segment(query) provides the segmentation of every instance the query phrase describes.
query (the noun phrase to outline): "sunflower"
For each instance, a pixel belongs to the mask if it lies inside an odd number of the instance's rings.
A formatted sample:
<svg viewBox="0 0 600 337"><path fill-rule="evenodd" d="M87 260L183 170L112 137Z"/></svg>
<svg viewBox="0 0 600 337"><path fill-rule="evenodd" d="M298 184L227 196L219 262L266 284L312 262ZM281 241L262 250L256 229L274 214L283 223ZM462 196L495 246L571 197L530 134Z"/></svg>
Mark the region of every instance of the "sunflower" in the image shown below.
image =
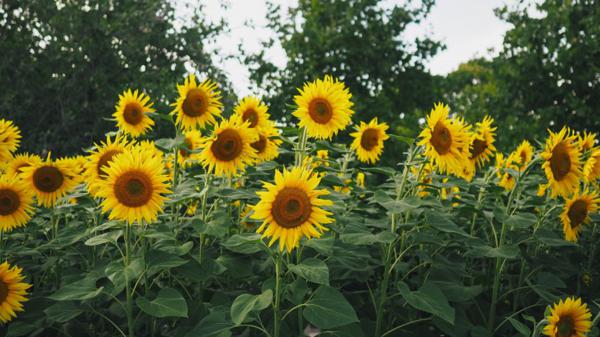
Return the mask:
<svg viewBox="0 0 600 337"><path fill-rule="evenodd" d="M579 181L582 174L580 159L580 152L575 141L576 137L570 134L569 130L563 127L563 129L557 133L550 131L550 135L547 140L545 149L540 156L545 160L542 166L545 172L551 187L551 196L554 197L558 195L563 196L567 196L576 191L579 187Z"/></svg>
<svg viewBox="0 0 600 337"><path fill-rule="evenodd" d="M12 153L16 151L20 143L21 136L19 128L12 123L14 122L4 119L0 119L0 162L4 162L8 160L12 157Z"/></svg>
<svg viewBox="0 0 600 337"><path fill-rule="evenodd" d="M258 136L258 140L252 143L251 142L251 147L256 150L256 161L259 162L272 160L279 156L279 147L282 142L279 138L279 133L273 124L274 123L267 123L267 125L261 128L257 128Z"/></svg>
<svg viewBox="0 0 600 337"><path fill-rule="evenodd" d="M521 172L525 170L533 158L534 150L533 146L526 140L523 140L513 153L511 153L511 157Z"/></svg>
<svg viewBox="0 0 600 337"><path fill-rule="evenodd" d="M415 166L411 166L411 172L417 184L417 195L421 197L425 197L429 195L428 186L426 185L431 185L433 180L432 177L433 171L434 169L430 163L424 163L419 167Z"/></svg>
<svg viewBox="0 0 600 337"><path fill-rule="evenodd" d="M373 118L368 124L361 121L359 126L354 127L356 131L350 134L354 139L351 144L351 148L356 151L358 159L362 162L373 164L379 160L384 146L383 142L389 138L385 131L390 127L385 123L378 123L377 118Z"/></svg>
<svg viewBox="0 0 600 337"><path fill-rule="evenodd" d="M196 82L196 78L194 74L190 74L184 81L183 85L176 84L179 96L176 102L170 105L175 109L170 113L176 116L176 122L184 129L192 129L197 127L204 128L206 124L212 125L216 123L215 117L220 116L222 107L220 92L216 83L210 80L206 80L199 84Z"/></svg>
<svg viewBox="0 0 600 337"><path fill-rule="evenodd" d="M22 153L23 154L18 154L13 157L7 164L5 170L5 175L12 176L21 177L22 169L29 166L38 164L42 162L42 160L39 156L34 154Z"/></svg>
<svg viewBox="0 0 600 337"><path fill-rule="evenodd" d="M593 147L591 151L589 158L585 162L583 170L583 175L586 182L593 182L599 178L600 178L600 147Z"/></svg>
<svg viewBox="0 0 600 337"><path fill-rule="evenodd" d="M73 171L72 164L66 159L51 160L49 154L47 159L38 163L34 163L29 166L22 168L22 176L28 188L35 192L38 205L46 207L53 207L58 199L63 197L73 189L78 183L77 174Z"/></svg>
<svg viewBox="0 0 600 337"><path fill-rule="evenodd" d="M94 149L88 156L88 160L85 166L85 177L87 181L88 192L96 198L99 186L103 182L107 175L105 171L109 164L115 156L128 150L130 144L126 138L118 134L113 140L109 135L106 140L106 141L99 144L95 144Z"/></svg>
<svg viewBox="0 0 600 337"><path fill-rule="evenodd" d="M578 140L577 140L579 148L580 148L581 152L584 152L590 150L595 146L596 142L597 135L595 133L587 132L583 132L583 134L578 134Z"/></svg>
<svg viewBox="0 0 600 337"><path fill-rule="evenodd" d="M251 164L255 159L256 151L251 145L259 140L256 130L249 128L247 122L243 122L238 116L234 115L230 119L221 121L215 128L211 136L203 138L201 146L203 150L199 155L199 159L208 171L213 171L218 176L233 176L236 172L245 170L246 165Z"/></svg>
<svg viewBox="0 0 600 337"><path fill-rule="evenodd" d="M561 300L551 308L550 313L547 317L548 324L544 328L543 333L548 336L555 337L584 337L591 329L591 313L586 304L582 302L580 298L576 298L570 297L565 300Z"/></svg>
<svg viewBox="0 0 600 337"><path fill-rule="evenodd" d="M143 93L136 90L132 92L131 89L126 90L119 96L119 100L115 108L116 110L113 114L119 129L133 137L137 137L143 135L154 125L154 121L147 114L156 110L152 108L153 103L149 103L150 97Z"/></svg>
<svg viewBox="0 0 600 337"><path fill-rule="evenodd" d="M320 182L320 178L312 172L295 166L290 172L286 168L282 172L277 170L275 174L275 183L264 183L265 191L256 192L261 199L253 208L254 212L250 218L264 221L257 230L263 237L271 237L269 247L279 239L279 248L282 252L285 248L289 252L299 245L300 240L303 235L309 239L314 237L319 238L324 231L328 230L324 225L334 222L333 218L327 217L332 214L320 207L332 205L332 201L318 198L322 195L328 195L329 191L322 189L318 191L317 187Z"/></svg>
<svg viewBox="0 0 600 337"><path fill-rule="evenodd" d="M16 266L11 267L7 262L0 264L0 323L7 323L16 317L16 312L23 312L23 307L22 303L28 300L25 296L27 295L26 290L30 288L30 284L23 282L24 276L21 275L22 269Z"/></svg>
<svg viewBox="0 0 600 337"><path fill-rule="evenodd" d="M0 231L4 232L8 232L16 228L24 226L29 221L34 210L33 205L33 193L15 176L3 175L5 176L0 176ZM0 291L0 298L2 293Z"/></svg>
<svg viewBox="0 0 600 337"><path fill-rule="evenodd" d="M258 98L254 96L247 96L241 99L234 109L234 114L238 115L244 122L248 122L250 128L256 128L258 129L271 127L270 115L268 112L268 107Z"/></svg>
<svg viewBox="0 0 600 337"><path fill-rule="evenodd" d="M294 97L297 108L293 113L300 121L298 126L306 128L308 136L319 139L330 139L339 131L345 129L347 125L351 123L351 117L354 113L352 109L353 104L350 100L351 94L344 84L331 76L327 75L323 80L319 79L313 82L305 84L303 88L298 90L300 94Z"/></svg>
<svg viewBox="0 0 600 337"><path fill-rule="evenodd" d="M123 220L130 224L143 221L150 223L155 222L159 213L166 199L164 194L169 193L166 182L168 180L162 160L151 151L135 145L128 151L115 155L110 163L104 170L106 176L103 182L99 187L98 195L103 198L102 206L103 212L109 213L109 219Z"/></svg>
<svg viewBox="0 0 600 337"><path fill-rule="evenodd" d="M600 200L598 194L594 192L585 191L582 193L576 193L566 200L560 217L563 224L563 230L565 235L565 239L572 242L576 242L584 224L590 221L589 215L598 211Z"/></svg>
<svg viewBox="0 0 600 337"><path fill-rule="evenodd" d="M485 116L484 119L476 124L476 130L473 134L470 145L470 153L469 160L477 167L483 167L490 159L496 150L494 145L495 139L495 133L496 127L492 127L493 120L490 116Z"/></svg>
<svg viewBox="0 0 600 337"><path fill-rule="evenodd" d="M451 173L460 176L464 175L464 165L469 162L469 143L470 145L469 127L461 119L448 119L448 106L438 102L434 107L427 118L427 127L421 132L419 136L422 140L417 144L425 147L424 154L441 173Z"/></svg>
<svg viewBox="0 0 600 337"><path fill-rule="evenodd" d="M507 192L513 189L516 183L516 177L506 169L518 170L518 168L514 162L514 156L509 155L506 159L502 153L496 153L496 173L499 179L498 186L503 187Z"/></svg>
<svg viewBox="0 0 600 337"><path fill-rule="evenodd" d="M365 188L365 174L362 172L358 172L356 176L356 185L362 188Z"/></svg>
<svg viewBox="0 0 600 337"><path fill-rule="evenodd" d="M183 132L184 140L184 144L185 148L180 148L178 154L178 164L184 167L190 166L198 160L198 155L197 151L199 148L202 142L200 131L194 129L190 129Z"/></svg>

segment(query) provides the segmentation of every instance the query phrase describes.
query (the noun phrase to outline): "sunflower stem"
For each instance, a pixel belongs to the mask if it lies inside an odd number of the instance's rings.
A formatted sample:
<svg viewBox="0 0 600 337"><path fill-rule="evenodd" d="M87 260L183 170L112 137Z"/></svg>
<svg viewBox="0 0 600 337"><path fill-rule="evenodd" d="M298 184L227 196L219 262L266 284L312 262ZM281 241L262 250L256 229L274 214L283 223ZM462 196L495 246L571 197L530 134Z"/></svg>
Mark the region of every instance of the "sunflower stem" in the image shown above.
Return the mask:
<svg viewBox="0 0 600 337"><path fill-rule="evenodd" d="M306 150L307 134L307 130L305 127L301 129L299 138L298 139L298 143L296 148L295 161L295 166L300 167L303 163Z"/></svg>
<svg viewBox="0 0 600 337"><path fill-rule="evenodd" d="M280 321L280 311L281 289L281 253L277 252L274 259L275 271L275 300L273 305L274 317L274 324L273 337L279 337L280 335L281 322Z"/></svg>
<svg viewBox="0 0 600 337"><path fill-rule="evenodd" d="M134 329L133 314L132 305L133 305L132 301L131 284L130 286L129 274L127 271L130 261L130 244L131 228L130 224L126 224L126 227L124 233L125 252L124 257L124 272L126 287L126 304L127 312L128 334L129 337L134 337L135 334Z"/></svg>

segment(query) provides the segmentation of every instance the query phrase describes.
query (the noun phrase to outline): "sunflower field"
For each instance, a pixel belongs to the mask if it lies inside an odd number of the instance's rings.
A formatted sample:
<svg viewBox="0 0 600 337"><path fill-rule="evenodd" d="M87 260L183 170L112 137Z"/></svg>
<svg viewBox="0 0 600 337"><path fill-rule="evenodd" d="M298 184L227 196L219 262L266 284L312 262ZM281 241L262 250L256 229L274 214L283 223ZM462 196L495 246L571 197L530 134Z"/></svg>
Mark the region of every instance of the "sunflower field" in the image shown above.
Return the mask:
<svg viewBox="0 0 600 337"><path fill-rule="evenodd" d="M436 103L420 126L416 140L391 134L386 120L362 121L346 84L328 75L305 84L291 100L288 123L274 122L265 103L251 95L240 100L232 112L224 109L218 83L191 75L175 86L179 97L170 97L172 111L155 111L153 99L142 90L127 90L118 97L112 117L116 129L79 156L58 158L18 152L23 136L15 123L0 118L0 336L268 336L392 337L397 336L537 336L568 337L599 336L600 301L598 245L600 153L595 134L578 132L565 126L538 139L527 139L506 153L496 149L496 124L491 117L468 122L443 103ZM154 138L152 130L158 120L172 126L171 138ZM383 149L391 142L404 151L385 154L389 167L381 164Z"/></svg>

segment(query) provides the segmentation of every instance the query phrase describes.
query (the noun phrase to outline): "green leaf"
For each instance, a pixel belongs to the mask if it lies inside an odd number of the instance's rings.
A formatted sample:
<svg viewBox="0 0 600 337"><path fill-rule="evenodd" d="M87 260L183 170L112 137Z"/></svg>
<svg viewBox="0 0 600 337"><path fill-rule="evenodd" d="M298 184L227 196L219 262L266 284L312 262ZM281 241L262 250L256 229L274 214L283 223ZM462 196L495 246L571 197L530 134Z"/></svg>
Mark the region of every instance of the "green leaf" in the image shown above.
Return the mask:
<svg viewBox="0 0 600 337"><path fill-rule="evenodd" d="M142 311L151 316L160 318L171 317L179 317L188 318L188 309L186 301L178 291L172 288L162 288L159 292L157 297L151 301L144 297L139 297L136 301L137 305Z"/></svg>
<svg viewBox="0 0 600 337"><path fill-rule="evenodd" d="M520 214L515 214L511 216L505 220L505 224L512 227L516 228L520 228L524 229L533 227L533 226L538 220L536 215L532 213L518 213Z"/></svg>
<svg viewBox="0 0 600 337"><path fill-rule="evenodd" d="M326 264L322 261L318 259L314 258L309 258L296 265L292 264L288 265L288 270L293 273L301 277L310 282L325 285L329 285L329 270Z"/></svg>
<svg viewBox="0 0 600 337"><path fill-rule="evenodd" d="M145 268L144 264L144 260L140 257L131 260L128 266L124 268L122 260L116 260L110 263L105 269L105 274L108 279L117 287L124 287L125 285L126 275L131 282L141 276Z"/></svg>
<svg viewBox="0 0 600 337"><path fill-rule="evenodd" d="M432 281L435 285L439 287L446 296L450 302L465 302L469 301L477 296L482 293L483 289L482 285L466 286L458 283L446 281Z"/></svg>
<svg viewBox="0 0 600 337"><path fill-rule="evenodd" d="M191 260L184 265L176 269L177 274L181 275L189 279L200 283L204 282L213 276L221 274L228 269L220 263L212 259L208 258L204 258L201 264L195 260Z"/></svg>
<svg viewBox="0 0 600 337"><path fill-rule="evenodd" d="M316 327L323 329L330 329L346 325L352 323L359 321L353 308L339 291L334 288L327 286L321 286L316 291L308 302L305 303L305 307L303 311L304 318Z"/></svg>
<svg viewBox="0 0 600 337"><path fill-rule="evenodd" d="M329 236L325 237L324 237L317 239L312 239L305 242L305 246L309 247L313 249L319 253L328 256L330 256L333 252L334 241L335 241L333 237Z"/></svg>
<svg viewBox="0 0 600 337"><path fill-rule="evenodd" d="M429 225L438 230L443 232L457 234L467 237L471 236L468 234L455 223L451 220L449 215L443 213L431 211L427 211L425 214L426 220Z"/></svg>
<svg viewBox="0 0 600 337"><path fill-rule="evenodd" d="M148 252L146 259L147 260L146 264L148 267L148 276L151 276L158 272L160 272L186 264L188 260L179 257L175 255L170 254L157 250L152 250Z"/></svg>
<svg viewBox="0 0 600 337"><path fill-rule="evenodd" d="M528 337L532 335L531 329L522 323L515 319L511 317L508 318L509 321L516 330L522 335L526 337Z"/></svg>
<svg viewBox="0 0 600 337"><path fill-rule="evenodd" d="M251 312L259 312L265 309L271 305L273 298L273 293L271 289L269 289L259 295L245 294L240 295L236 298L231 306L230 312L232 320L237 326L243 323Z"/></svg>
<svg viewBox="0 0 600 337"><path fill-rule="evenodd" d="M92 237L85 241L85 245L90 246L95 246L107 243L116 243L119 238L123 235L123 230L116 230L118 231L113 231L105 233Z"/></svg>
<svg viewBox="0 0 600 337"><path fill-rule="evenodd" d="M418 291L411 291L405 283L400 283L400 288L399 290L401 295L409 305L417 309L434 315L451 324L454 324L455 314L455 310L450 306L446 297L442 291L432 282L426 282Z"/></svg>
<svg viewBox="0 0 600 337"><path fill-rule="evenodd" d="M207 316L202 319L194 328L185 335L185 337L211 337L218 336L223 333L230 331L233 327L232 323L227 320L224 312L216 311L211 313Z"/></svg>
<svg viewBox="0 0 600 337"><path fill-rule="evenodd" d="M397 237L397 234L388 231L385 231L374 234L368 232L353 233L341 234L340 239L345 243L356 245L371 245L375 243L390 243L394 242Z"/></svg>
<svg viewBox="0 0 600 337"><path fill-rule="evenodd" d="M96 277L87 277L86 278L65 285L61 288L48 297L49 298L56 301L82 300L86 300L94 298L99 295L102 291L104 287L96 288Z"/></svg>
<svg viewBox="0 0 600 337"><path fill-rule="evenodd" d="M75 302L71 301L67 301L63 302L58 302L46 308L44 312L49 320L53 322L64 323L70 321L84 312L80 305Z"/></svg>
<svg viewBox="0 0 600 337"><path fill-rule="evenodd" d="M230 237L223 245L226 248L234 252L244 254L252 254L260 251L263 249L264 245L261 239L261 235L254 233L244 233L240 234L236 234Z"/></svg>
<svg viewBox="0 0 600 337"><path fill-rule="evenodd" d="M511 259L518 257L520 252L518 247L513 245L506 245L497 248L489 246L477 246L466 252L465 256L474 257L504 258Z"/></svg>

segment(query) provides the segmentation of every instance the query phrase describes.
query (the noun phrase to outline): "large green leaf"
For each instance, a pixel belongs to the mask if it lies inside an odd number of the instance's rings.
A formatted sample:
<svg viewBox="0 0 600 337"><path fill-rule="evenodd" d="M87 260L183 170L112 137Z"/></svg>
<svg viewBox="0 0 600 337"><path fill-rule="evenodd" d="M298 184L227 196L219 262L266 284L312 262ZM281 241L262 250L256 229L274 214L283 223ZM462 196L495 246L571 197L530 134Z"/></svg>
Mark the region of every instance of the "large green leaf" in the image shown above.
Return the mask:
<svg viewBox="0 0 600 337"><path fill-rule="evenodd" d="M387 231L383 231L376 234L373 234L369 232L352 233L342 234L340 235L340 239L345 243L356 245L371 245L377 243L392 243L397 238L397 234Z"/></svg>
<svg viewBox="0 0 600 337"><path fill-rule="evenodd" d="M223 245L223 246L232 251L237 253L246 254L252 254L263 250L264 244L261 239L261 235L254 233L243 233L241 234L236 234L230 237Z"/></svg>
<svg viewBox="0 0 600 337"><path fill-rule="evenodd" d="M499 247L494 247L482 245L474 247L467 252L464 256L475 257L502 258L511 259L518 257L520 252L518 247L513 245L506 245Z"/></svg>
<svg viewBox="0 0 600 337"><path fill-rule="evenodd" d="M207 316L202 319L194 328L187 333L184 337L213 337L218 336L231 330L234 326L231 322L227 320L224 312L220 311L214 311Z"/></svg>
<svg viewBox="0 0 600 337"><path fill-rule="evenodd" d="M189 261L182 258L162 251L156 250L152 250L147 253L146 258L146 264L148 267L148 276L151 276L158 272L166 271L172 268L175 268L185 264Z"/></svg>
<svg viewBox="0 0 600 337"><path fill-rule="evenodd" d="M188 311L187 304L180 292L172 288L162 288L159 292L156 298L151 301L145 297L139 297L136 301L137 305L142 311L151 316L160 318L169 317L181 317L188 318Z"/></svg>
<svg viewBox="0 0 600 337"><path fill-rule="evenodd" d="M401 295L409 305L417 309L434 315L451 324L454 324L455 314L455 310L450 305L444 293L432 282L426 282L418 291L411 291L405 283L400 283L400 288L399 290Z"/></svg>
<svg viewBox="0 0 600 337"><path fill-rule="evenodd" d="M346 325L352 323L359 321L353 308L339 291L334 288L327 286L320 286L305 305L303 312L305 319L315 326L324 329L330 329Z"/></svg>
<svg viewBox="0 0 600 337"><path fill-rule="evenodd" d="M242 324L246 319L251 312L259 312L265 309L271 305L273 297L273 293L271 289L269 289L259 295L245 294L240 295L236 298L231 306L230 312L232 320L236 325Z"/></svg>
<svg viewBox="0 0 600 337"><path fill-rule="evenodd" d="M49 298L56 301L82 300L86 300L94 298L100 294L103 291L103 287L96 288L96 277L86 277L86 278L65 285L48 297Z"/></svg>
<svg viewBox="0 0 600 337"><path fill-rule="evenodd" d="M450 219L450 215L448 214L432 211L427 211L425 214L426 220L429 225L438 230L443 232L457 234L467 237L470 236L466 232Z"/></svg>
<svg viewBox="0 0 600 337"><path fill-rule="evenodd" d="M94 246L103 244L108 243L116 243L119 238L123 235L123 230L115 230L117 231L113 231L101 234L93 237L86 240L85 245L90 246Z"/></svg>
<svg viewBox="0 0 600 337"><path fill-rule="evenodd" d="M83 308L78 303L71 301L65 301L63 302L58 302L46 308L44 312L50 321L61 323L64 323L71 320L78 316L84 312Z"/></svg>
<svg viewBox="0 0 600 337"><path fill-rule="evenodd" d="M314 258L309 258L296 265L292 264L288 265L288 270L293 273L303 278L308 281L319 284L325 285L329 285L329 270L326 264L322 261L318 259Z"/></svg>

